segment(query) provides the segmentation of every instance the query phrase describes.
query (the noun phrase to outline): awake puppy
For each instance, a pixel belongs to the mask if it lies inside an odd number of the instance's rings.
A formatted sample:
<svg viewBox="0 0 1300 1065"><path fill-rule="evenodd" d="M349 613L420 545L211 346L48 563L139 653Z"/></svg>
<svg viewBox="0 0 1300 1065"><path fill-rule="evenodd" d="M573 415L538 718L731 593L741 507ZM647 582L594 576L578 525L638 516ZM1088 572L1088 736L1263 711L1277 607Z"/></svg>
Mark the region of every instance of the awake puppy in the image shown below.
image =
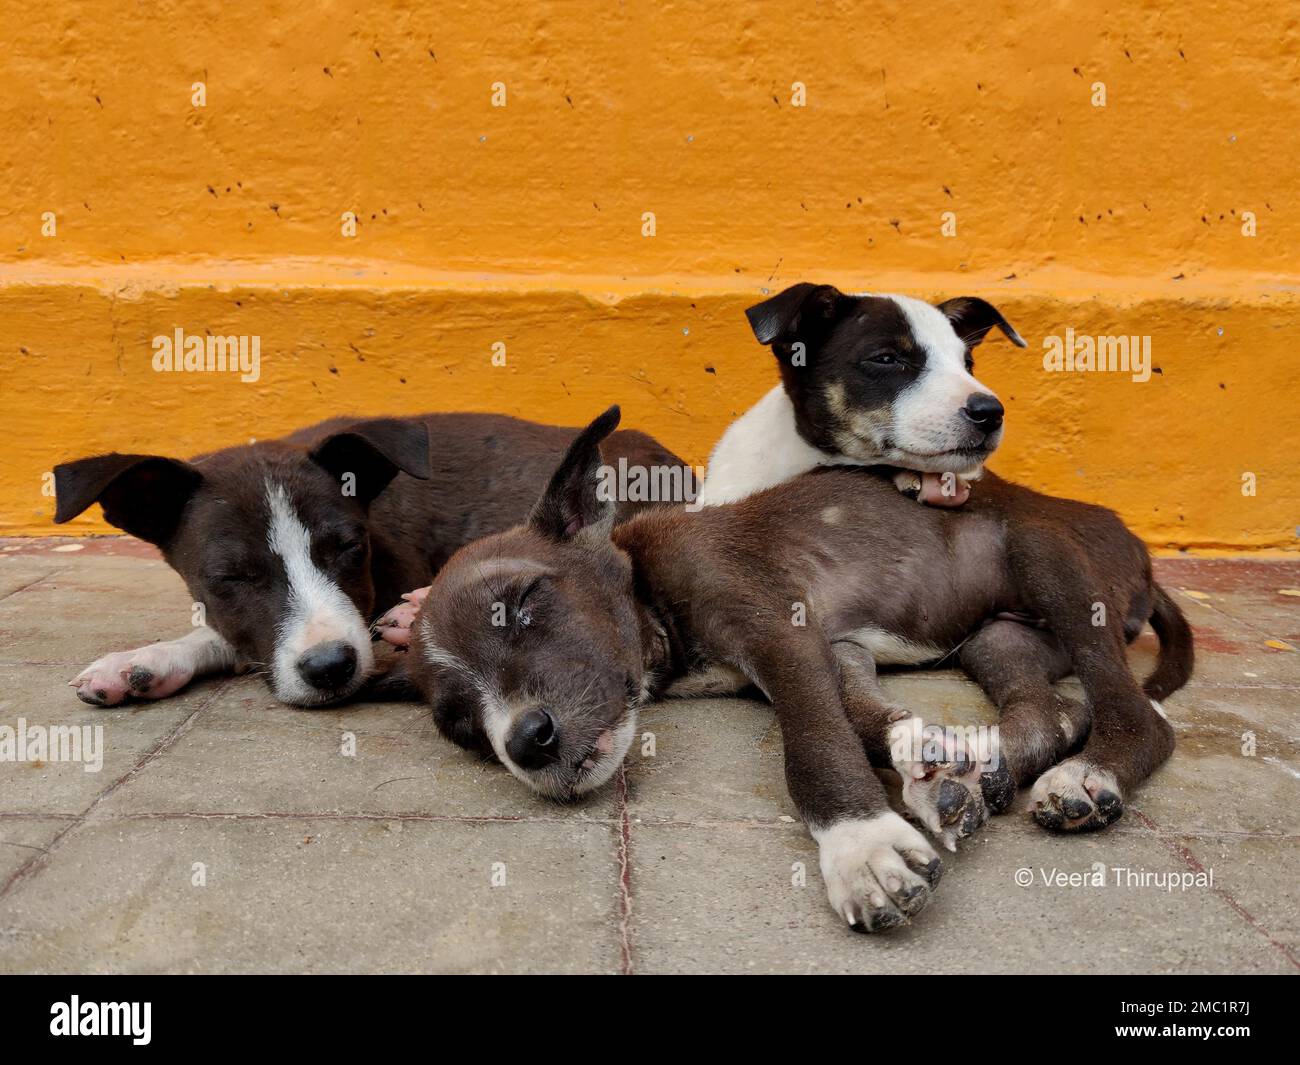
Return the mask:
<svg viewBox="0 0 1300 1065"><path fill-rule="evenodd" d="M711 455L700 502L709 505L732 502L819 466L839 464L898 467L895 484L906 494L936 505L955 506L965 502L969 491L965 482L977 477L1002 438L1003 408L996 396L973 376L973 350L995 326L1020 348L1026 343L995 307L976 297L958 297L935 306L903 295L844 294L832 286L798 283L745 312L758 342L769 345L780 367L781 383L727 429Z"/></svg>

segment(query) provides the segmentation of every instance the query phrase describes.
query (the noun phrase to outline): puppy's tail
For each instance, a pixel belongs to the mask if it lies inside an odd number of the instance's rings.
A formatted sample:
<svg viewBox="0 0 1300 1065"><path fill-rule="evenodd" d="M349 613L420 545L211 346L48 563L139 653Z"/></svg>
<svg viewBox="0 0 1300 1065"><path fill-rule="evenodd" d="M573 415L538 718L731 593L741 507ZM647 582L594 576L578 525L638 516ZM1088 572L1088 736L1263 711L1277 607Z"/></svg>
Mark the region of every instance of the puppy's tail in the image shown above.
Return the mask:
<svg viewBox="0 0 1300 1065"><path fill-rule="evenodd" d="M1149 697L1159 701L1181 688L1192 675L1194 664L1194 649L1191 629L1179 607L1161 586L1153 582L1154 606L1150 622L1159 639L1160 648L1155 669L1145 682L1142 688Z"/></svg>

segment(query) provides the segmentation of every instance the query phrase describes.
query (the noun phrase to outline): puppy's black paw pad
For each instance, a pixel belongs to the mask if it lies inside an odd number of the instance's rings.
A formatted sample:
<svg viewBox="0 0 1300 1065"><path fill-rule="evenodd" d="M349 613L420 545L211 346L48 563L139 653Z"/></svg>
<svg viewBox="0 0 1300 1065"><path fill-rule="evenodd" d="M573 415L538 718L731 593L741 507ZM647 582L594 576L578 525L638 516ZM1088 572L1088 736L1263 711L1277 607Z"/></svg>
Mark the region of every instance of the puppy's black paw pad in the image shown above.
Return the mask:
<svg viewBox="0 0 1300 1065"><path fill-rule="evenodd" d="M940 784L936 807L942 824L951 825L963 819L971 804L971 796L968 790L952 779L943 779Z"/></svg>
<svg viewBox="0 0 1300 1065"><path fill-rule="evenodd" d="M1097 793L1094 798L1098 811L1107 818L1107 824L1119 817L1123 810L1123 802L1118 794L1106 789Z"/></svg>
<svg viewBox="0 0 1300 1065"><path fill-rule="evenodd" d="M1093 808L1092 804L1084 799L1068 797L1064 798L1054 795L1050 797L1058 804L1063 816L1069 820L1079 820L1089 816L1092 812Z"/></svg>
<svg viewBox="0 0 1300 1065"><path fill-rule="evenodd" d="M1063 831L1066 825L1065 819L1059 810L1051 807L1043 807L1033 810L1034 820L1041 826L1053 831Z"/></svg>
<svg viewBox="0 0 1300 1065"><path fill-rule="evenodd" d="M1010 808L1015 798L1016 790L1014 781L1008 769L1004 767L999 768L981 774L980 781L982 794L987 808L991 814L1003 814Z"/></svg>
<svg viewBox="0 0 1300 1065"><path fill-rule="evenodd" d="M133 666L126 677L127 685L131 692L138 694L146 694L155 682L155 675L153 671L143 666Z"/></svg>
<svg viewBox="0 0 1300 1065"><path fill-rule="evenodd" d="M904 923L905 919L902 914L894 910L886 909L872 911L870 915L871 925L871 932L885 931Z"/></svg>
<svg viewBox="0 0 1300 1065"><path fill-rule="evenodd" d="M903 913L910 916L918 912L926 905L929 895L929 891L926 886L915 885L900 892L895 896L897 904Z"/></svg>
<svg viewBox="0 0 1300 1065"><path fill-rule="evenodd" d="M1113 774L1078 760L1070 760L1047 771L1035 784L1031 793L1034 804L1033 817L1038 824L1052 831L1071 832L1095 831L1108 826L1123 814L1123 800Z"/></svg>
<svg viewBox="0 0 1300 1065"><path fill-rule="evenodd" d="M939 857L934 857L926 863L908 854L905 859L909 868L923 878L931 888L938 884L943 874L943 864Z"/></svg>

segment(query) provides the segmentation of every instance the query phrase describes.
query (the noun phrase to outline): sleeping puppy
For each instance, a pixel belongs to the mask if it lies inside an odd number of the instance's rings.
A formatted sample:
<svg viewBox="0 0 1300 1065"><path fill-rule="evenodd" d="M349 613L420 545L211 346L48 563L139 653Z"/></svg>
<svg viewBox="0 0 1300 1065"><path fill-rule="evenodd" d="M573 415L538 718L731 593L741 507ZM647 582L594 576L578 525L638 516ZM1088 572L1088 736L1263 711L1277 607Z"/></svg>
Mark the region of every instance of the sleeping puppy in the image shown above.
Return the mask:
<svg viewBox="0 0 1300 1065"><path fill-rule="evenodd" d="M1154 582L1146 547L1108 510L1023 489L990 474L966 507L945 510L915 506L865 469L818 469L726 507L656 507L617 525L614 503L600 494L601 445L619 422L613 407L574 440L524 523L463 547L440 569L407 626L410 649L401 668L430 706L444 736L499 762L530 789L563 802L584 795L612 778L637 734L637 709L659 696L756 689L772 702L780 726L790 798L816 840L830 905L855 931L883 931L915 915L930 900L942 865L922 833L893 811L871 765L899 773L906 808L950 849L1011 802L1016 787L1030 787L1033 817L1050 831L1100 830L1120 817L1126 798L1171 754L1175 734L1157 703L1188 681L1194 660L1191 630L1173 600ZM890 701L877 683L877 665L940 663L954 654L1000 709L995 757L930 756L920 720ZM1124 648L1149 620L1161 641L1156 670L1141 684L1128 669ZM1071 670L1079 676L1087 702L1064 698L1052 685ZM1041 629L1005 620L1007 615L1033 615Z"/></svg>
<svg viewBox="0 0 1300 1065"><path fill-rule="evenodd" d="M936 306L905 296L842 293L832 285L797 284L746 311L754 336L776 354L782 381L730 427L713 450L699 502L706 506L732 502L822 465L897 466L895 485L906 494L935 505L960 506L970 493L966 482L979 476L984 463L1001 442L1004 410L996 396L973 376L973 350L995 325L1020 348L1027 344L994 306L977 297L955 297Z"/></svg>
<svg viewBox="0 0 1300 1065"><path fill-rule="evenodd" d="M518 523L577 431L493 414L431 414L391 418L334 418L281 438L237 445L187 460L157 455L110 453L56 466L57 522L66 522L97 502L109 523L156 546L190 589L199 619L188 635L106 655L89 664L70 682L82 701L102 707L169 697L202 675L255 667L280 702L303 706L331 705L358 695L375 669L370 620L405 590L426 581L462 544ZM629 430L613 434L605 443L608 460L635 468L676 469L689 482L691 469L645 434ZM618 506L622 518L648 505L629 501Z"/></svg>

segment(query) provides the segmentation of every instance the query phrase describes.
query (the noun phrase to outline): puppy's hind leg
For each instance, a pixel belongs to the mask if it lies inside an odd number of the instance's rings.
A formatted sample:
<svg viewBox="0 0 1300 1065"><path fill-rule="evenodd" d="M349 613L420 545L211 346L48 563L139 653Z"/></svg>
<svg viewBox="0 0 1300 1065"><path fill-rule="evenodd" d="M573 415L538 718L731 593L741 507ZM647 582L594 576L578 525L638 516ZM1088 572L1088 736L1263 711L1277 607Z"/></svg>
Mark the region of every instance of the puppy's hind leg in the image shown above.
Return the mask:
<svg viewBox="0 0 1300 1065"><path fill-rule="evenodd" d="M170 696L201 675L234 669L237 657L233 647L211 627L201 626L181 639L157 642L134 650L111 653L89 665L69 683L82 701L99 707L113 707L131 697L154 700Z"/></svg>
<svg viewBox="0 0 1300 1065"><path fill-rule="evenodd" d="M1132 599L1134 585L1145 571L1145 549L1114 521L1119 533L1107 538L1107 529L1091 530L1091 538L1109 551L1110 561L1102 570L1080 551L1062 554L1062 545L1070 541L1055 534L1044 539L1041 530L1021 530L1012 558L1018 589L1026 605L1044 619L1068 651L1074 671L1082 684L1092 717L1090 732L1080 751L1043 773L1032 787L1033 817L1042 827L1055 831L1083 831L1101 829L1121 817L1126 796L1170 756L1176 742L1172 727L1133 676L1126 659L1125 607Z"/></svg>
<svg viewBox="0 0 1300 1065"><path fill-rule="evenodd" d="M1013 620L992 620L962 644L958 659L962 667L999 709L999 762L1005 772L987 776L984 798L994 813L1003 813L1010 807L1016 788L1026 786L1073 748L1090 727L1090 713L1084 705L1057 692L1053 683L1071 673L1070 657L1052 633Z"/></svg>

